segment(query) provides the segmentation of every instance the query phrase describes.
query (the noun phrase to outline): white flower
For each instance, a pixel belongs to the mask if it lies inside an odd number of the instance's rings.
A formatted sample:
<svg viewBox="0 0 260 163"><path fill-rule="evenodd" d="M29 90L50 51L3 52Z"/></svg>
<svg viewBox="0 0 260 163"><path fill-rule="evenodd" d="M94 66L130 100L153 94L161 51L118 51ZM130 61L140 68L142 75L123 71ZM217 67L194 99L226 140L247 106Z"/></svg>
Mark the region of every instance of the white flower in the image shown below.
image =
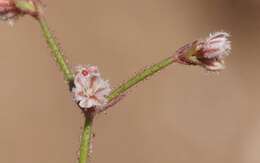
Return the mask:
<svg viewBox="0 0 260 163"><path fill-rule="evenodd" d="M101 110L106 106L107 102L106 96L108 96L111 91L110 85L109 85L108 81L103 80L101 77L97 67L95 66L79 66L76 68L76 72L74 82L75 87L72 89L73 95L75 102L77 102L80 107L84 109L93 108Z"/></svg>
<svg viewBox="0 0 260 163"><path fill-rule="evenodd" d="M223 32L215 32L217 33L210 34L206 39L202 40L197 40L191 43L186 45L178 50L176 58L179 63L191 65L199 65L210 71L217 71L221 70L225 68L224 63L224 57L228 56L231 50L231 42L227 39L231 36L227 33Z"/></svg>
<svg viewBox="0 0 260 163"><path fill-rule="evenodd" d="M218 57L222 58L229 55L229 54L231 50L231 42L227 39L231 36L227 33L223 32L215 32L217 33L210 34L206 41L202 43L202 46L199 46L198 49L200 49L204 52L204 56L207 58L211 58Z"/></svg>

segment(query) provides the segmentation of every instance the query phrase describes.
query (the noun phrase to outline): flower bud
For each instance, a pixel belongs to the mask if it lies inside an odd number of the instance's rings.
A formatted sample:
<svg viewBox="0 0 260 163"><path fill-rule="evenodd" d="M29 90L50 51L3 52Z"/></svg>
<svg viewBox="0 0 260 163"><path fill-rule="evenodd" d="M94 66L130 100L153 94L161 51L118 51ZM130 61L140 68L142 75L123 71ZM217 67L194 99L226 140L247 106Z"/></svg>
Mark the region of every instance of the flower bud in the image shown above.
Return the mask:
<svg viewBox="0 0 260 163"><path fill-rule="evenodd" d="M197 40L184 46L176 51L176 53L177 53L175 57L178 63L189 65L199 65L205 68L206 70L211 71L219 71L225 68L224 63L224 57L228 56L231 50L231 43L228 39L230 35L228 33L222 32L217 32L212 34L211 34L205 39L201 40Z"/></svg>
<svg viewBox="0 0 260 163"><path fill-rule="evenodd" d="M39 8L41 4L42 3L38 0L0 0L0 19L6 21L12 21L16 19L20 16L26 15L30 15L34 17L37 17L39 14Z"/></svg>
<svg viewBox="0 0 260 163"><path fill-rule="evenodd" d="M0 19L3 20L9 20L15 18L20 14L21 14L20 10L18 10L16 6L14 1L10 0L0 0Z"/></svg>

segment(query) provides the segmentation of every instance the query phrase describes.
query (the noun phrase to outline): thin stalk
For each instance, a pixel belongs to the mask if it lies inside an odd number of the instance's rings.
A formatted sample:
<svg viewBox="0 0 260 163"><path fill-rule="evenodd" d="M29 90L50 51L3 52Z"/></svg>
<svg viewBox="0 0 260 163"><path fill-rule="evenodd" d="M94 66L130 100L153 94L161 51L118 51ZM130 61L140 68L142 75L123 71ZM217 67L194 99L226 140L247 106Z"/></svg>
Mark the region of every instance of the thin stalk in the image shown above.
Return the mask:
<svg viewBox="0 0 260 163"><path fill-rule="evenodd" d="M73 73L65 59L59 44L50 30L47 21L42 17L38 17L35 19L37 19L40 25L41 29L49 47L50 48L55 60L63 74L66 81L70 84L74 80L74 76ZM87 163L89 159L90 148L91 134L92 125L93 117L87 114L85 114L85 121L83 130L81 138L80 151L79 163Z"/></svg>
<svg viewBox="0 0 260 163"><path fill-rule="evenodd" d="M74 76L72 71L69 66L64 56L60 47L59 48L59 44L52 33L49 28L46 20L41 16L37 18L37 19L40 25L41 29L49 47L50 48L54 58L56 62L59 66L59 67L63 74L66 81L69 82L73 81Z"/></svg>
<svg viewBox="0 0 260 163"><path fill-rule="evenodd" d="M107 98L109 102L115 99L116 99L126 92L126 91L140 82L151 76L175 62L174 58L173 57L169 57L161 61L156 64L152 65L149 67L143 70L142 72L138 73L134 76L124 83L123 83L118 87L110 93L110 94Z"/></svg>
<svg viewBox="0 0 260 163"><path fill-rule="evenodd" d="M92 132L91 134L92 127L93 117L86 116L85 118L85 122L81 138L80 151L79 159L79 163L87 163L89 160L90 151L91 141L91 136Z"/></svg>

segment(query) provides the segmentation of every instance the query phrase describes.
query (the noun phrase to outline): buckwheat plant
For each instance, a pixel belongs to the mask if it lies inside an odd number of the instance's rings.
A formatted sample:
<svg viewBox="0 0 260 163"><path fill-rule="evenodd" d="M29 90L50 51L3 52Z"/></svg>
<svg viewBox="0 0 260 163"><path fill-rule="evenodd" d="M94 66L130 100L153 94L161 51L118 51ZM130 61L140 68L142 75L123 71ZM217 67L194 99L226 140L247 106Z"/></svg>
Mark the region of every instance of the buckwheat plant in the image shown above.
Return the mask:
<svg viewBox="0 0 260 163"><path fill-rule="evenodd" d="M113 106L122 99L129 89L142 81L167 67L172 64L175 63L186 65L200 66L208 71L212 71L216 72L224 69L224 58L229 55L231 48L231 44L229 40L230 34L223 32L218 32L210 34L206 39L199 39L187 44L176 50L174 54L162 60L156 64L150 66L138 73L115 89L112 90L108 81L103 79L97 66L89 65L78 65L73 72L65 59L60 47L54 36L49 29L47 22L42 11L42 3L38 0L0 0L0 19L8 22L12 24L19 18L26 15L30 16L39 23L41 30L54 58L55 61L59 67L69 87L69 90L73 97L73 101L77 104L78 108L84 113L85 121L81 141L79 159L79 163L87 163L89 160L90 150L92 135L92 124L93 120L98 113L100 113Z"/></svg>

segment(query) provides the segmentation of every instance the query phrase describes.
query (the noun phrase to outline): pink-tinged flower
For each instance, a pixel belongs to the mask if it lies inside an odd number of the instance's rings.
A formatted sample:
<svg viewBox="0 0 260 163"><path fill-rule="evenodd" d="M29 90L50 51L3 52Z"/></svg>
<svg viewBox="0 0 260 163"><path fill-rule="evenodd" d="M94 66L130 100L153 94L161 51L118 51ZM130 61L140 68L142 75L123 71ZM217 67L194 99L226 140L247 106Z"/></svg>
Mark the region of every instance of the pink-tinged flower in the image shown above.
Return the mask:
<svg viewBox="0 0 260 163"><path fill-rule="evenodd" d="M97 67L98 66L83 65L85 66L79 65L75 67L76 73L76 74L80 75L84 77L86 77L90 74L93 74L100 75L99 71Z"/></svg>
<svg viewBox="0 0 260 163"><path fill-rule="evenodd" d="M0 0L0 19L3 20L10 20L16 18L20 13L21 15L21 11L16 7L15 2L16 1L10 0Z"/></svg>
<svg viewBox="0 0 260 163"><path fill-rule="evenodd" d="M2 20L11 22L18 18L20 16L26 15L30 15L34 17L37 17L39 14L39 7L40 7L42 3L38 0L0 0L0 19Z"/></svg>
<svg viewBox="0 0 260 163"><path fill-rule="evenodd" d="M231 50L231 43L229 39L227 39L231 36L227 33L223 32L218 32L211 34L205 39L201 40L197 40L191 43L187 44L175 52L178 54L175 57L177 61L178 62L182 64L193 65L199 65L205 68L206 70L211 71L217 71L222 70L225 68L224 63L224 57L228 56Z"/></svg>
<svg viewBox="0 0 260 163"><path fill-rule="evenodd" d="M106 81L102 79L97 67L95 66L79 66L76 68L76 72L74 82L75 87L72 90L73 96L76 103L83 109L95 108L98 112L105 108L107 103L106 95L107 97L111 91L110 85L109 85L108 81Z"/></svg>

